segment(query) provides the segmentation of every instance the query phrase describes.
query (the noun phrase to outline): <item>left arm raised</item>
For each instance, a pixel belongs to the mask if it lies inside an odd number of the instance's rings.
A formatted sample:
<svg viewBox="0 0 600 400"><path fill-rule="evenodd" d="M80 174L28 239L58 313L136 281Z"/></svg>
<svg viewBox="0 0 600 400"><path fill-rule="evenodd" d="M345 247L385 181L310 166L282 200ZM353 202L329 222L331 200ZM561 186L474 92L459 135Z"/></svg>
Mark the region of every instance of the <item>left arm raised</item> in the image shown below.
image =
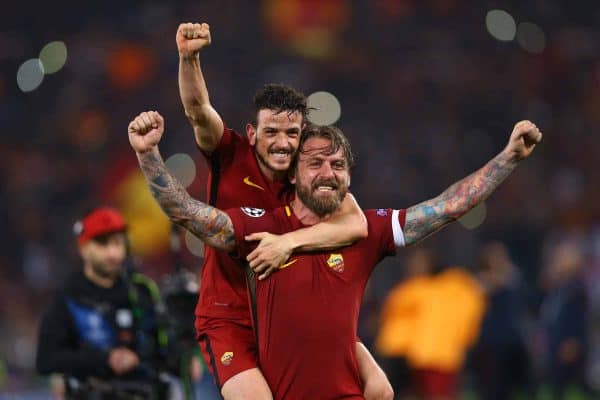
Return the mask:
<svg viewBox="0 0 600 400"><path fill-rule="evenodd" d="M516 167L520 161L528 157L542 138L542 134L536 126L529 121L521 121L515 125L506 148L483 167L465 178L455 183L438 196L434 198L411 207L406 210L406 221L404 229L404 238L407 246L417 243L460 217L487 198L508 176Z"/></svg>

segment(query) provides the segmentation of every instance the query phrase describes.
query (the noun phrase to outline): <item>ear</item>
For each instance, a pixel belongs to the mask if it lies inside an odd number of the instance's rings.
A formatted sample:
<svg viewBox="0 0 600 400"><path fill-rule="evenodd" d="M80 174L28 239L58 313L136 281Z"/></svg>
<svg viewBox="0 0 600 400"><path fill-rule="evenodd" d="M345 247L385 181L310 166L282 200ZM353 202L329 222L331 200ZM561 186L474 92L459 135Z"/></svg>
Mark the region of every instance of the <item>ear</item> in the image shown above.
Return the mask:
<svg viewBox="0 0 600 400"><path fill-rule="evenodd" d="M255 127L251 123L247 123L245 129L246 127L246 133L250 143L253 146L255 146L256 142L256 138L257 134Z"/></svg>

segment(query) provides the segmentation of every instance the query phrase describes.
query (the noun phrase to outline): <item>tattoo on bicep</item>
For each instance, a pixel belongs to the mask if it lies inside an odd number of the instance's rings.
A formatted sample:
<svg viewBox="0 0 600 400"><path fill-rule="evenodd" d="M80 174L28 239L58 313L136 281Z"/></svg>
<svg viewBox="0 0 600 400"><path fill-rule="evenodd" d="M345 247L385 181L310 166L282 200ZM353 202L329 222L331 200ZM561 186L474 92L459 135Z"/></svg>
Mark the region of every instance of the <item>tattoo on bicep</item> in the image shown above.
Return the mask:
<svg viewBox="0 0 600 400"><path fill-rule="evenodd" d="M163 210L173 222L182 226L211 246L218 248L231 248L235 241L232 221L227 214L209 205L192 198L181 184L170 174L161 158L153 154L144 154L139 157L141 168L148 182L151 193Z"/></svg>
<svg viewBox="0 0 600 400"><path fill-rule="evenodd" d="M413 244L425 238L466 213L489 196L510 173L515 169L516 163L510 161L501 153L476 172L457 182L451 186L436 198L420 203L407 209L404 234L407 245Z"/></svg>

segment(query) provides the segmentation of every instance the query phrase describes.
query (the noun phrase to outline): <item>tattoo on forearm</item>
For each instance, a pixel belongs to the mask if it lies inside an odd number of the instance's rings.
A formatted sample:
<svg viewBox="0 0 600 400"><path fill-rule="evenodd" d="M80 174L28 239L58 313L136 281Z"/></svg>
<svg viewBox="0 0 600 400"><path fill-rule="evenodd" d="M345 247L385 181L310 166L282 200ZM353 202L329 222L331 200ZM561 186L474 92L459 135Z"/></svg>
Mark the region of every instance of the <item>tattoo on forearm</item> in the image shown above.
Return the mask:
<svg viewBox="0 0 600 400"><path fill-rule="evenodd" d="M407 209L406 220L404 231L405 239L407 245L413 244L425 238L443 227L449 223L454 221L487 198L514 169L517 164L502 152L482 168L451 186L436 198L418 204Z"/></svg>
<svg viewBox="0 0 600 400"><path fill-rule="evenodd" d="M138 155L140 167L148 183L151 193L163 210L173 222L182 226L211 246L220 249L229 251L233 249L235 242L233 227L231 220L227 214L211 206L192 198L185 189L168 171L160 155L150 152Z"/></svg>

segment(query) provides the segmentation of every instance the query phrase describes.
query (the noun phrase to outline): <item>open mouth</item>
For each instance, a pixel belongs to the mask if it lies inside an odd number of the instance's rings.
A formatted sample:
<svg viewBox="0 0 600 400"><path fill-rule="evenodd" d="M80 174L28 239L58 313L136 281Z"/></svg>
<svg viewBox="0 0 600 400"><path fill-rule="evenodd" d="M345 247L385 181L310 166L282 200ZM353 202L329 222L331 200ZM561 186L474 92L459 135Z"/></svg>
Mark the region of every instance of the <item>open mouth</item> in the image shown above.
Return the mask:
<svg viewBox="0 0 600 400"><path fill-rule="evenodd" d="M288 159L291 155L291 153L287 151L271 151L270 150L269 155L277 159L279 159L283 160Z"/></svg>

